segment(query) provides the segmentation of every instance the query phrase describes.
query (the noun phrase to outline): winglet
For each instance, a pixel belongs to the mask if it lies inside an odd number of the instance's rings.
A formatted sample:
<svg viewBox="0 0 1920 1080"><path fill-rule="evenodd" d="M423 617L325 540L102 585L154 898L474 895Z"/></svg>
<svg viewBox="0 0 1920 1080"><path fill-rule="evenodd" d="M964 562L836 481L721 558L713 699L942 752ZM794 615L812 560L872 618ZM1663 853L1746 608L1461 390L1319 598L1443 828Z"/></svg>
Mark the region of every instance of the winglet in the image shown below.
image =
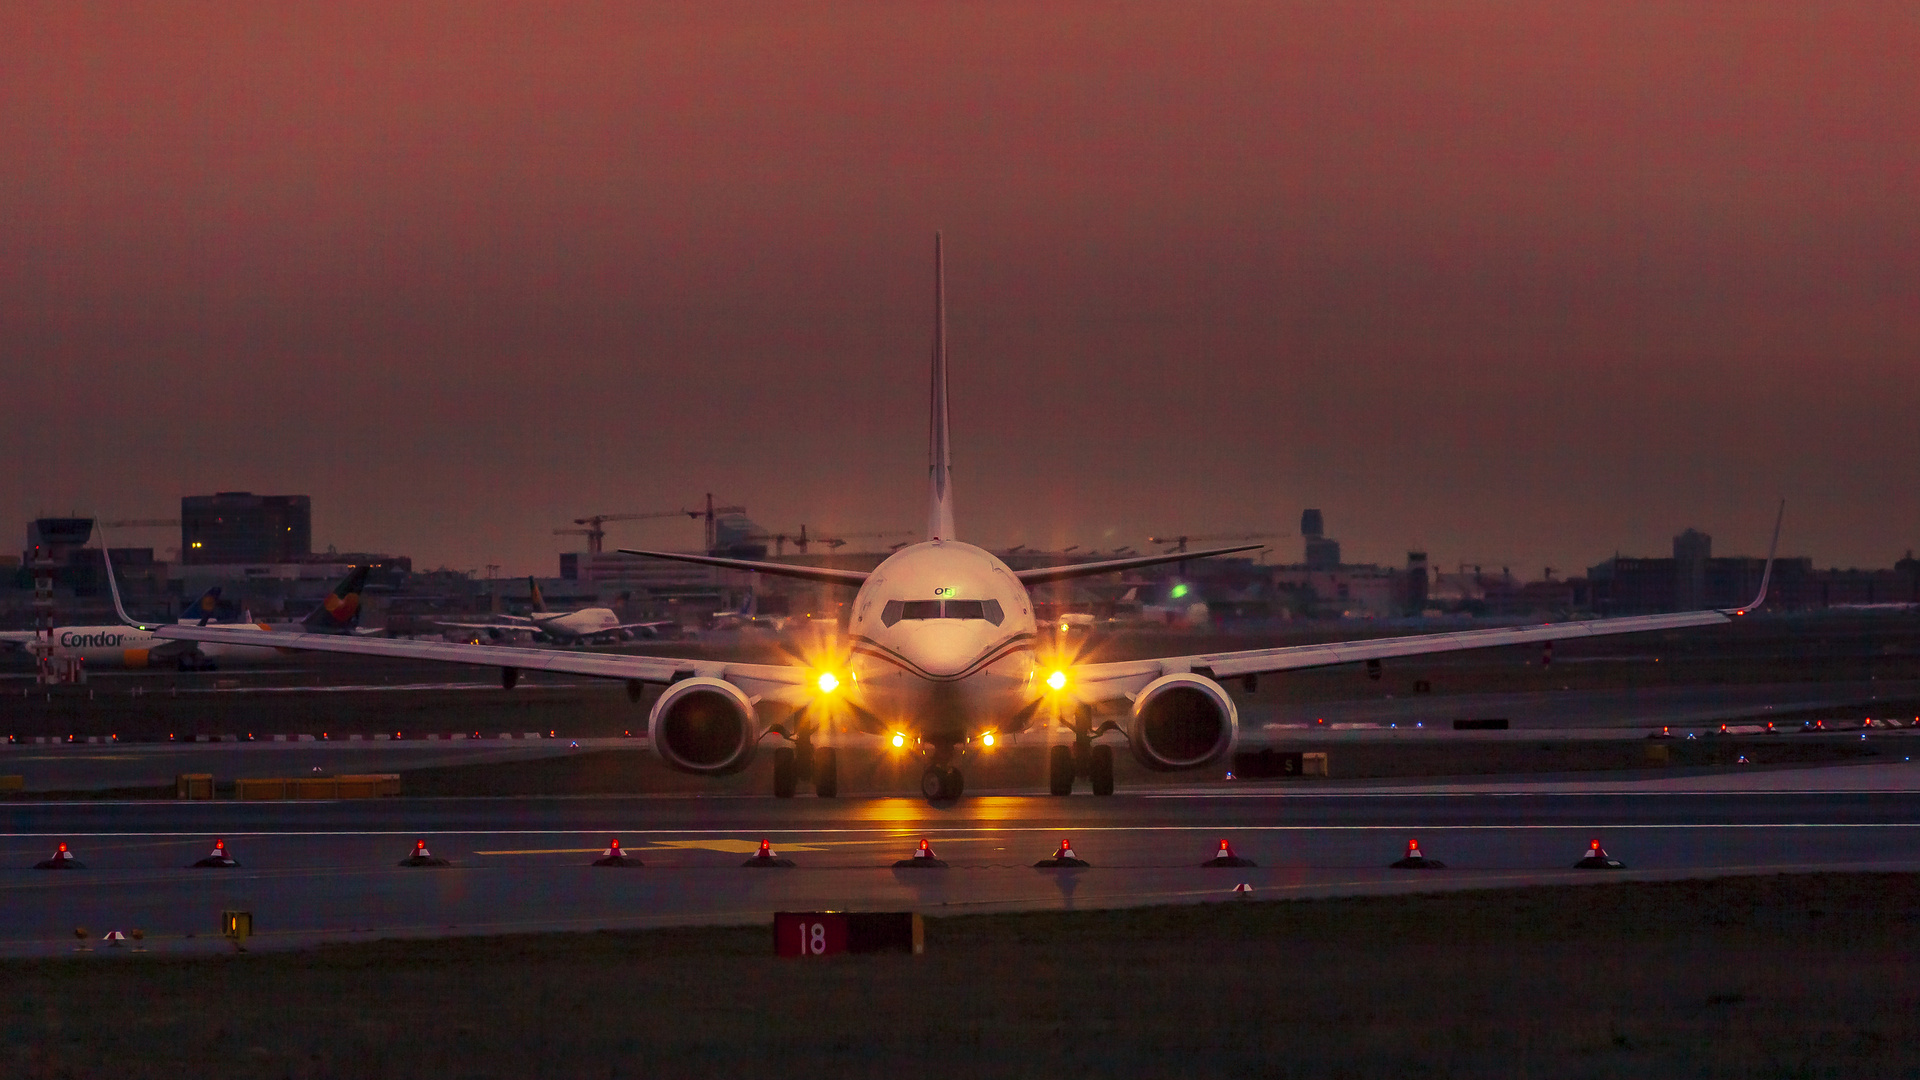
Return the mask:
<svg viewBox="0 0 1920 1080"><path fill-rule="evenodd" d="M111 562L110 549L103 543L101 550L112 599L116 613L123 624L139 629L149 630L153 627L135 621L129 616L124 607Z"/></svg>
<svg viewBox="0 0 1920 1080"><path fill-rule="evenodd" d="M928 536L933 540L956 540L950 484L951 478L946 332L944 304L944 269L941 233L935 232L935 323L932 351L929 469L930 473L930 494Z"/></svg>
<svg viewBox="0 0 1920 1080"><path fill-rule="evenodd" d="M1745 615L1759 609L1766 599L1769 589L1771 573L1775 560L1779 535L1784 515L1784 497L1780 503L1776 518L1776 523L1758 592L1753 601L1741 608L1733 609L1731 613L1735 615Z"/></svg>

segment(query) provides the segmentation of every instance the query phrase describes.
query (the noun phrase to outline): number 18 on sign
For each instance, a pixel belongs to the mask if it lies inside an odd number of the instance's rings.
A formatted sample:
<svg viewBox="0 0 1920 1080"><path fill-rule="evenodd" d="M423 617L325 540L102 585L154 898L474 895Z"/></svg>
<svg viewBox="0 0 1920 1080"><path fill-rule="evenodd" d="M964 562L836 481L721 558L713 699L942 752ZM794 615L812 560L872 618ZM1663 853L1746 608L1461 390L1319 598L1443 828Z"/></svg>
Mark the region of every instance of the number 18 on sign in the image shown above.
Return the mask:
<svg viewBox="0 0 1920 1080"><path fill-rule="evenodd" d="M809 957L851 953L905 952L917 955L924 951L924 925L920 915L910 912L775 912L774 920L776 954L783 957Z"/></svg>
<svg viewBox="0 0 1920 1080"><path fill-rule="evenodd" d="M848 951L848 918L844 912L780 912L775 914L775 942L777 955L783 957L807 957L839 954Z"/></svg>

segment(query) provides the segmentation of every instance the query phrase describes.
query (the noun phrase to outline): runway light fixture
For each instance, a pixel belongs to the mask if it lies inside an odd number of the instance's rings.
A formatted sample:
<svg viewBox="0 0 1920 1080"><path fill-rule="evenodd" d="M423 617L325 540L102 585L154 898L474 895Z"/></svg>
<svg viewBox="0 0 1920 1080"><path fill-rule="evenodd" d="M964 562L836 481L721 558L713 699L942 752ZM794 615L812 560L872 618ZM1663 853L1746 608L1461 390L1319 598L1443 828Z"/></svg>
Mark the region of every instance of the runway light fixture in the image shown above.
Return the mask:
<svg viewBox="0 0 1920 1080"><path fill-rule="evenodd" d="M897 749L906 747L906 737L901 733L895 732L891 738L891 745Z"/></svg>
<svg viewBox="0 0 1920 1080"><path fill-rule="evenodd" d="M1052 689L1056 691L1062 690L1067 683L1067 677L1064 670L1055 670L1049 674L1046 680L1046 684Z"/></svg>
<svg viewBox="0 0 1920 1080"><path fill-rule="evenodd" d="M829 671L823 671L818 676L816 682L821 694L831 694L838 688L840 682L836 675Z"/></svg>

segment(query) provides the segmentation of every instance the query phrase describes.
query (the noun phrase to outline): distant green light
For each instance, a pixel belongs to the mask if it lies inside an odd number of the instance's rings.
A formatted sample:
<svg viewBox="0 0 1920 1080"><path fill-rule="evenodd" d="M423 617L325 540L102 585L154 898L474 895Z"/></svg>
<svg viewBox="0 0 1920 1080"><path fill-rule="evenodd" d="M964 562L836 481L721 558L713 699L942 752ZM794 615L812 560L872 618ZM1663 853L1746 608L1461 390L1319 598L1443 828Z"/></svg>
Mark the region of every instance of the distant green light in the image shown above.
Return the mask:
<svg viewBox="0 0 1920 1080"><path fill-rule="evenodd" d="M1171 597L1174 599L1180 599L1185 597L1189 591L1189 586L1183 583L1174 585L1171 591Z"/></svg>

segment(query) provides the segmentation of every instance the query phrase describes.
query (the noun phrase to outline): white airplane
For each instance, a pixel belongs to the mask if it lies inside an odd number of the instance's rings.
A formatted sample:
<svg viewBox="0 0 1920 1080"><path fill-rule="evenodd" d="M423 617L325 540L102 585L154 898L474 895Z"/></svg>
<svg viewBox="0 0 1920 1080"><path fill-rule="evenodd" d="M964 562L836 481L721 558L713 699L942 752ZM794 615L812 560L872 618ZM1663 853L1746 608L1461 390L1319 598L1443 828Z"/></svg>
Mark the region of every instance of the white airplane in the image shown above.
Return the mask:
<svg viewBox="0 0 1920 1080"><path fill-rule="evenodd" d="M713 612L711 617L712 629L722 632L741 632L751 630L761 630L777 633L784 631L789 623L788 618L783 616L762 616L757 611L757 593L750 593L737 609Z"/></svg>
<svg viewBox="0 0 1920 1080"><path fill-rule="evenodd" d="M115 668L139 669L170 662L184 671L214 669L222 663L249 663L286 658L283 649L226 642L196 642L159 638L151 626L132 624L125 614L108 559L109 586L122 624L55 627L50 638L52 658L78 657L88 670ZM360 601L369 567L360 565L343 578L315 609L299 622L222 624L220 628L257 637L262 633L293 631L306 635L378 633L359 629ZM179 621L179 625L207 626L217 605L219 588L208 589ZM0 646L36 653L47 648L48 637L35 631L0 632Z"/></svg>
<svg viewBox="0 0 1920 1080"><path fill-rule="evenodd" d="M517 633L564 644L583 644L598 640L625 640L635 629L653 637L661 627L672 625L671 621L656 621L623 623L611 609L604 607L589 607L557 612L548 611L537 583L529 576L532 610L528 616L499 615L486 622L437 622L442 627L483 631L497 637Z"/></svg>
<svg viewBox="0 0 1920 1080"><path fill-rule="evenodd" d="M957 539L951 477L943 271L937 235L930 431L929 540L904 547L870 572L650 551L630 553L855 588L846 646L780 665L466 645L273 634L276 646L499 666L504 687L513 687L522 668L625 680L636 703L647 683L665 686L648 715L651 746L669 766L688 773L722 775L744 770L767 735L775 736L774 794L791 797L807 762L817 795L837 795L836 741L860 731L925 759L920 789L930 801L951 800L963 792L960 762L971 753L991 753L997 738L1041 725L1059 735L1049 752L1050 791L1065 796L1084 775L1097 796L1113 792L1114 741L1122 741L1143 767L1163 771L1203 768L1231 755L1238 735L1237 709L1223 683L1237 679L1250 690L1257 675L1423 654L1727 623L1762 603L1770 576L1771 552L1758 596L1749 607L1100 663L1040 654L1029 589L1037 584L1254 549L1254 545L1013 571L991 552ZM166 626L153 631L158 637L209 642L240 642L254 635L212 627Z"/></svg>

